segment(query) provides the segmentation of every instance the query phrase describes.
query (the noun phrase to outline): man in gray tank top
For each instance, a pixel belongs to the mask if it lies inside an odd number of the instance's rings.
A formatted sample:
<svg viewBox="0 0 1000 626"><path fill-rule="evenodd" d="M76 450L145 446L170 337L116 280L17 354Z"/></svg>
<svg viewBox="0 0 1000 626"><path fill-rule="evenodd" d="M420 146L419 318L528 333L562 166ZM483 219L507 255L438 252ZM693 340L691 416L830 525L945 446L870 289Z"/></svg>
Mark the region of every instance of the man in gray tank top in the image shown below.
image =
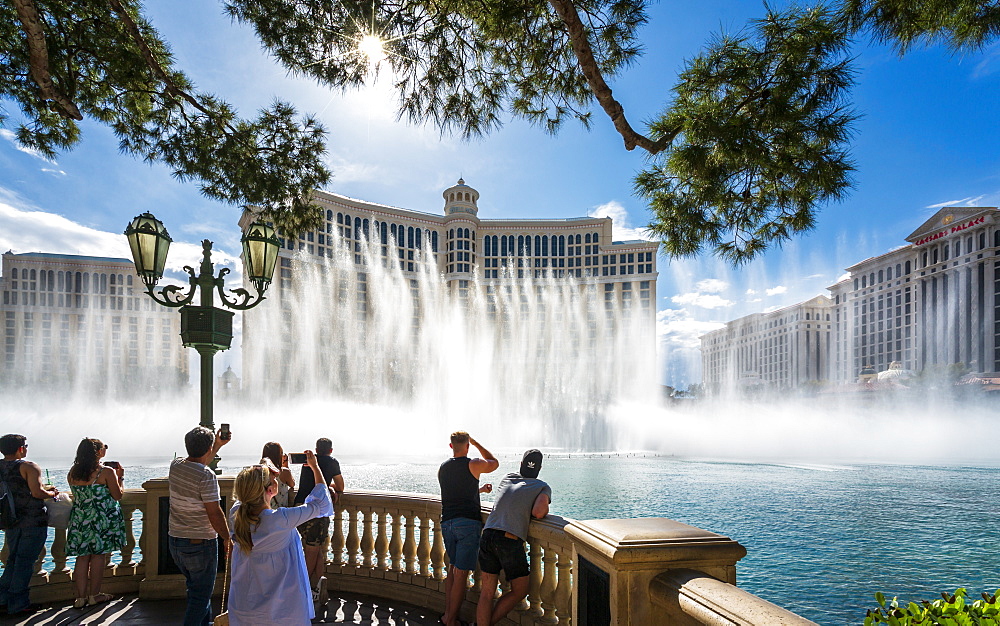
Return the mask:
<svg viewBox="0 0 1000 626"><path fill-rule="evenodd" d="M531 518L543 519L548 513L552 492L548 485L537 478L543 459L540 450L532 449L524 453L519 472L506 475L500 482L497 499L485 525L480 544L479 565L482 572L480 597L477 609L477 626L490 626L500 621L525 598L528 592L530 568L525 548ZM493 604L501 569L510 585L511 589Z"/></svg>

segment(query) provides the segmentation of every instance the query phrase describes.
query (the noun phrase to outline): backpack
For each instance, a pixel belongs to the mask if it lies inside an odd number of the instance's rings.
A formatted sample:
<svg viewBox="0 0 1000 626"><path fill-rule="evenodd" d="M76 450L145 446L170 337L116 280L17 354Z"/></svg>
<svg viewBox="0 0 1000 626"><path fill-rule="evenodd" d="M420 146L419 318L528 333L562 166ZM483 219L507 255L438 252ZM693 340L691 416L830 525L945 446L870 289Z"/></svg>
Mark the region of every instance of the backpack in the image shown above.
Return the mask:
<svg viewBox="0 0 1000 626"><path fill-rule="evenodd" d="M14 528L18 521L18 517L15 506L14 499L14 495L9 488L5 478L0 478L0 530L9 530Z"/></svg>

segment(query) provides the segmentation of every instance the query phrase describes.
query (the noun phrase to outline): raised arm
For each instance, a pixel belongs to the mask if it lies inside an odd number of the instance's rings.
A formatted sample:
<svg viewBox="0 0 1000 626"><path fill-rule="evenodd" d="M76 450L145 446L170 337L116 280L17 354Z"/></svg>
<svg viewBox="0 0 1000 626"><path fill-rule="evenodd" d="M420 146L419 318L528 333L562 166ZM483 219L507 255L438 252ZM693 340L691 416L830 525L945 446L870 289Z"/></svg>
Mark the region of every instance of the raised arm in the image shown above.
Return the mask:
<svg viewBox="0 0 1000 626"><path fill-rule="evenodd" d="M470 444L476 447L479 451L483 458L481 459L478 458L470 460L469 465L470 472L478 479L482 473L490 473L499 468L499 461L479 442L470 436L469 440Z"/></svg>
<svg viewBox="0 0 1000 626"><path fill-rule="evenodd" d="M117 501L121 500L123 496L123 492L121 484L121 475L119 474L120 468L117 470L110 467L105 467L101 469L100 477L100 481L107 486L111 496Z"/></svg>

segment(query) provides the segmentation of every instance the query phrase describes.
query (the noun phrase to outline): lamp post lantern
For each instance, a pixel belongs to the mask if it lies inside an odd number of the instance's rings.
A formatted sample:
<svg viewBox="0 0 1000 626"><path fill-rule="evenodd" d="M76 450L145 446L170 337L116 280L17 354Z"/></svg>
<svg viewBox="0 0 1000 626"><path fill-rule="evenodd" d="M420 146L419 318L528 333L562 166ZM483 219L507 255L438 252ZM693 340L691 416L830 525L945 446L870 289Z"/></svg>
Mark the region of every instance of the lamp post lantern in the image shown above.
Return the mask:
<svg viewBox="0 0 1000 626"><path fill-rule="evenodd" d="M256 291L256 298L244 288L231 289L232 297L225 294L225 277L231 270L222 267L216 277L211 259L212 241L202 240L203 256L198 275L190 265L183 268L189 275L189 288L185 294L182 287L175 285L164 286L158 292L154 290L163 273L171 239L164 225L150 213L146 212L134 218L124 232L128 240L137 272L146 286L146 294L163 306L180 308L183 346L196 348L200 356L200 392L201 398L200 425L215 431L213 412L213 358L216 352L227 349L231 346L233 312L214 307L214 294L216 290L223 305L230 309L243 310L252 308L261 302L272 278L280 245L273 228L261 222L251 224L241 238L245 275ZM191 305L197 291L200 297L200 305ZM215 457L210 467L216 469L219 457Z"/></svg>

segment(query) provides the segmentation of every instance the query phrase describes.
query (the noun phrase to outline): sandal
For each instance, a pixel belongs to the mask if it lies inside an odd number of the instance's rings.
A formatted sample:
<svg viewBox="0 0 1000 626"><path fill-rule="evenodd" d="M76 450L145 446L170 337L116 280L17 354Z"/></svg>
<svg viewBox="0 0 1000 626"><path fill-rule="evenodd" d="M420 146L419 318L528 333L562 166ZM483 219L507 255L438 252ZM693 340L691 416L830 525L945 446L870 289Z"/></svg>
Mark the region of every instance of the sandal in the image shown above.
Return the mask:
<svg viewBox="0 0 1000 626"><path fill-rule="evenodd" d="M89 596L87 600L87 606L94 606L100 604L109 602L115 598L111 594L103 593L93 595Z"/></svg>
<svg viewBox="0 0 1000 626"><path fill-rule="evenodd" d="M88 597L81 597L75 599L73 603L73 609L81 609L87 606L88 602Z"/></svg>

